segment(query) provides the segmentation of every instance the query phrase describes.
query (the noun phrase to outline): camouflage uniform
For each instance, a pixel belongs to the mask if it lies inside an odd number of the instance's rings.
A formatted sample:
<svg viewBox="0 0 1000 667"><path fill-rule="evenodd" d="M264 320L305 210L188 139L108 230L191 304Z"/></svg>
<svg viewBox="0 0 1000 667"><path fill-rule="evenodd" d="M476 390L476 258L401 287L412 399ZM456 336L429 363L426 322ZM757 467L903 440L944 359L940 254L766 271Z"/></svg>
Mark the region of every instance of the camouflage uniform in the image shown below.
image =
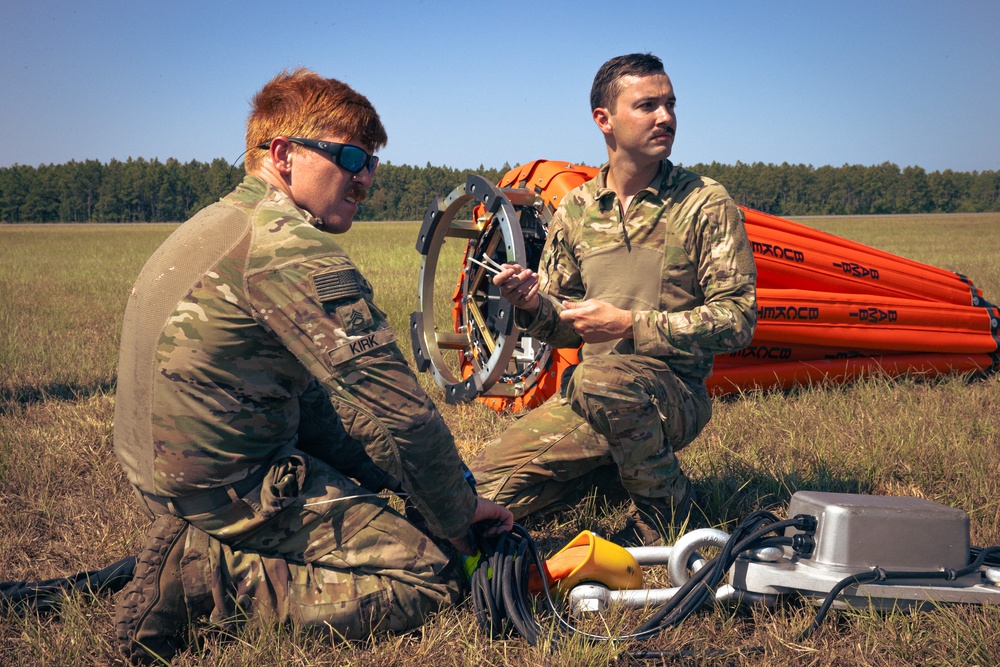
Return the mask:
<svg viewBox="0 0 1000 667"><path fill-rule="evenodd" d="M517 518L571 499L612 472L633 497L681 503L690 488L674 453L696 437L712 415L705 382L712 369L714 355L746 347L755 329L755 268L741 213L722 186L664 160L654 181L634 197L623 217L617 195L606 186L608 164L592 180L571 191L563 200L552 221L538 272L542 297L536 316L517 310L516 321L526 333L556 347L577 347L583 342L572 326L559 320L560 300L600 299L632 313L633 338L582 346L582 359L559 394L518 421L481 452L471 466L482 495L510 508Z"/></svg>
<svg viewBox="0 0 1000 667"><path fill-rule="evenodd" d="M434 533L449 539L467 532L476 502L449 430L405 362L383 312L375 306L371 287L333 237L313 227L313 217L264 181L249 175L237 189L181 226L150 258L132 289L123 330L115 415L115 451L144 505L154 514L172 513L190 522L182 568L185 594L190 599L213 599L215 617L230 616L238 611L329 628L346 637L367 637L372 631L408 629L420 624L427 614L459 598L462 589L448 556L428 537L375 495L390 474L400 481Z"/></svg>

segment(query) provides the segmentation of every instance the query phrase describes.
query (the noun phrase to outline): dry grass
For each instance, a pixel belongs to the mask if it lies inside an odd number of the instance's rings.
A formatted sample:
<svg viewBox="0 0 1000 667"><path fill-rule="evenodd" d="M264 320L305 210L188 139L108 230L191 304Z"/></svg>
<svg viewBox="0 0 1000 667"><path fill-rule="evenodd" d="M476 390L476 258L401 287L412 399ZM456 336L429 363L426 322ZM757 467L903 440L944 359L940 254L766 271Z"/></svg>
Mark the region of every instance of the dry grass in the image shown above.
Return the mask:
<svg viewBox="0 0 1000 667"><path fill-rule="evenodd" d="M0 227L0 526L0 580L43 579L104 565L136 551L146 527L112 453L113 384L120 324L129 283L171 226L96 226ZM786 393L754 393L717 401L715 417L701 438L682 453L682 463L695 481L701 510L693 524L730 529L753 509L764 507L783 514L792 493L799 489L921 496L969 511L973 544L1000 544L1000 487L996 468L1000 451L1000 376L984 380L896 381L875 378L846 387L804 389ZM812 620L813 608L791 603L772 609L706 610L640 648L693 652L695 662L711 665L1000 665L1000 607L944 607L930 612L836 613L805 643L794 638ZM493 640L480 633L468 608L448 610L414 634L339 646L299 630L250 624L233 636L201 631L194 646L176 661L182 665L511 665L520 666L638 664L624 652L638 647L571 640L553 654L515 639ZM995 256L1000 214L967 216L809 219L808 224L923 261L966 273L995 301L1000 299L1000 269ZM7 665L120 665L112 638L113 600L72 597L57 615L0 618L0 663ZM401 332L416 305L415 288L420 259L412 247L418 226L413 223L359 225L342 241L376 287L376 298ZM584 527L609 532L623 524L622 507L593 497L573 510L526 524L544 550L554 550ZM426 375L421 378L440 406L464 453L470 456L514 418L493 414L479 404L447 407ZM609 630L625 632L639 622L636 612L608 617ZM688 658L665 658L640 664L675 664ZM763 652L736 653L740 647Z"/></svg>

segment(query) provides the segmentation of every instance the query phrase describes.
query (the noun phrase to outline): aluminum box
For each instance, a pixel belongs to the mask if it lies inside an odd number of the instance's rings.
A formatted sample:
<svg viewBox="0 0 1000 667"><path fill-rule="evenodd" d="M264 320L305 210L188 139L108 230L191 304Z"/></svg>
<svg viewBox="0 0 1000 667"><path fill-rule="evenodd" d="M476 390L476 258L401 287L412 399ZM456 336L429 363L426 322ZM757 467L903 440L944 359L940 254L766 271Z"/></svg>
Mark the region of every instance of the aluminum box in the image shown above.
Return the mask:
<svg viewBox="0 0 1000 667"><path fill-rule="evenodd" d="M815 549L809 557L798 557L801 563L854 573L880 567L888 571L925 571L962 568L968 564L970 523L967 512L919 498L800 491L792 495L787 516L806 514L816 517ZM789 529L785 535L791 535L801 531Z"/></svg>

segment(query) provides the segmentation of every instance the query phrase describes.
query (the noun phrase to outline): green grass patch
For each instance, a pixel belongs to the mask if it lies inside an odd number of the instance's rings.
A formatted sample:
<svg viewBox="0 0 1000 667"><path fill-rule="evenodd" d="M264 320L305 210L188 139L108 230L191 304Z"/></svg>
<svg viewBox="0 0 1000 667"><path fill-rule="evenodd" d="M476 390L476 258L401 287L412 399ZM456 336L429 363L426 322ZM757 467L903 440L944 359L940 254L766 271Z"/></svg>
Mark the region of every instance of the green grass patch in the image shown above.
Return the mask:
<svg viewBox="0 0 1000 667"><path fill-rule="evenodd" d="M146 524L114 458L111 441L118 340L129 287L146 258L173 229L171 225L0 226L0 579L43 579L105 565L138 550ZM870 379L848 386L747 394L716 401L714 418L702 436L681 453L682 464L694 480L700 504L692 526L731 528L753 510L764 507L783 515L791 494L800 489L923 497L968 511L974 545L1000 544L1000 377L984 379L948 378L935 381ZM993 607L947 607L928 612L836 613L805 643L793 639L812 619L812 608L783 604L774 610L703 610L685 624L652 640L647 648L669 651L763 646L765 653L698 659L703 664L833 665L1000 664L1000 609ZM552 655L516 639L492 640L479 633L470 609L447 610L416 633L367 643L333 646L297 629L250 626L233 638L203 633L178 663L187 665L306 664L367 665L573 665L631 664L619 646L572 644ZM806 224L910 258L964 273L994 302L1000 301L1000 264L997 260L1000 214L808 218ZM113 600L73 598L59 616L0 618L0 663L21 665L114 664L119 661L113 640ZM413 250L419 223L360 223L339 240L367 276L409 356L408 317L417 307L416 289L421 257ZM571 511L527 524L541 544L554 551L584 527L610 533L624 522L623 507L592 497ZM471 456L514 419L477 404L449 406L426 374L420 378L442 410L464 456ZM447 314L462 244L450 241L442 259L456 266L454 277L443 276L437 289L439 314ZM631 619L616 617L608 625L627 630Z"/></svg>

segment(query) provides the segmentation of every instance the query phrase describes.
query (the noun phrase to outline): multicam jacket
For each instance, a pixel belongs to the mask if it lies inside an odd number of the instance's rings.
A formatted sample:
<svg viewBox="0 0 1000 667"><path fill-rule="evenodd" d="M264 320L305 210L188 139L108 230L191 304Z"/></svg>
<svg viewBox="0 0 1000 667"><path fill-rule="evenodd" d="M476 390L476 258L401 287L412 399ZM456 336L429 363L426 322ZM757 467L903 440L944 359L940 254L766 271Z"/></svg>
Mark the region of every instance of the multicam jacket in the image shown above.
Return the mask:
<svg viewBox="0 0 1000 667"><path fill-rule="evenodd" d="M756 323L755 289L756 271L741 212L720 184L664 161L652 184L635 195L623 216L616 194L607 187L608 164L603 166L596 177L567 194L551 221L539 268L540 291L554 299L542 299L534 318L519 310L515 320L529 334L557 347L577 347L583 342L570 325L559 320L559 301L599 299L632 312L633 338L583 346L583 357L606 353L639 354L663 359L693 391L705 394L705 381L711 374L714 355L743 348L751 341Z"/></svg>
<svg viewBox="0 0 1000 667"><path fill-rule="evenodd" d="M476 503L448 428L404 361L384 313L374 305L372 288L331 235L315 229L310 213L296 207L285 194L250 175L232 193L180 226L148 260L132 290L125 316L118 376L114 438L116 452L132 483L143 494L176 498L235 483L295 447L376 489L388 473L399 479L432 528L444 537L455 537L467 530Z"/></svg>

